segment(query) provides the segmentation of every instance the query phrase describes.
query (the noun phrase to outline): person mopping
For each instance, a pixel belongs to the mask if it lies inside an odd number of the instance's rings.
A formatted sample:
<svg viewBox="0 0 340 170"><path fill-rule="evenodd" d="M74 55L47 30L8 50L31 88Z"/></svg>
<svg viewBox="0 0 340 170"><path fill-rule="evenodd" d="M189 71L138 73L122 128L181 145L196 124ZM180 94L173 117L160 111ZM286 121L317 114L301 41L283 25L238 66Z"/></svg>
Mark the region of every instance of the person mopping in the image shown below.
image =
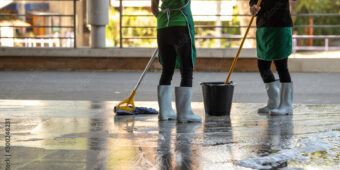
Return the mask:
<svg viewBox="0 0 340 170"><path fill-rule="evenodd" d="M293 23L290 12L289 0L263 0L260 7L256 5L258 0L249 0L251 15L257 15L257 19L256 24L257 28L256 35L257 48L258 64L258 68L261 76L264 82L268 97L267 106L258 109L258 113L270 113L270 115L284 115L293 113L292 103L293 101L293 85L288 68L288 57L292 52L292 29ZM271 70L271 64L273 60L279 76L279 81L276 80Z"/></svg>
<svg viewBox="0 0 340 170"><path fill-rule="evenodd" d="M159 11L159 0L151 0L151 8L152 12L157 18L157 37L159 52L159 59L162 65L162 72L159 83L158 89L159 121L175 119L179 122L201 122L201 118L193 113L191 106L192 87L193 71L196 54L194 34L194 25L190 7L191 3L191 0L162 0L161 11ZM176 114L172 107L172 94L171 81L174 73L174 69L179 67L181 75L181 80L180 87L175 87L175 96L177 115Z"/></svg>

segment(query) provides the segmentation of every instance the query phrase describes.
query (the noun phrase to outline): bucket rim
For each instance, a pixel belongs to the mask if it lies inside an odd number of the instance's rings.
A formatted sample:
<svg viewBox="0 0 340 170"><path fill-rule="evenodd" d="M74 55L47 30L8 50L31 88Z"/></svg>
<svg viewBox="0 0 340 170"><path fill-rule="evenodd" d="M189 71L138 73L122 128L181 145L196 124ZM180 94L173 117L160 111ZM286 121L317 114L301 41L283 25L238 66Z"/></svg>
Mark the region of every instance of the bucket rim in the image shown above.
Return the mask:
<svg viewBox="0 0 340 170"><path fill-rule="evenodd" d="M200 85L203 86L234 86L235 84L231 81L227 84L223 84L226 82L217 81L213 81L211 82L201 82Z"/></svg>

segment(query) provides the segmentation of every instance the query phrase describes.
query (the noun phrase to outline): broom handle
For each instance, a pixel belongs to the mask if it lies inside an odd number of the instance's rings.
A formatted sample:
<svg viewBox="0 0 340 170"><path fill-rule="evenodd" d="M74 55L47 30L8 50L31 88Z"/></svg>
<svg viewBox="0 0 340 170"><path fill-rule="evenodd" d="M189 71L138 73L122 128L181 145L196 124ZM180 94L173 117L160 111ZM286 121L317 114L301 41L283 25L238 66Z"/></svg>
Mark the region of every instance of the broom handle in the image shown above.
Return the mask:
<svg viewBox="0 0 340 170"><path fill-rule="evenodd" d="M230 80L231 75L233 72L239 57L240 53L242 49L247 36L249 32L251 26L255 17L255 15L253 15L247 29L245 34L242 40L241 44L239 48L236 56L233 61L233 62L230 68L228 76L225 82L225 84L228 84L229 82L229 78ZM257 7L259 7L262 1L263 0L258 0Z"/></svg>
<svg viewBox="0 0 340 170"><path fill-rule="evenodd" d="M145 74L149 69L151 65L156 57L156 55L158 52L158 47L153 53L153 54L148 63L141 76L138 81L138 82L135 87L134 90L135 91L137 91L138 88L145 75Z"/></svg>

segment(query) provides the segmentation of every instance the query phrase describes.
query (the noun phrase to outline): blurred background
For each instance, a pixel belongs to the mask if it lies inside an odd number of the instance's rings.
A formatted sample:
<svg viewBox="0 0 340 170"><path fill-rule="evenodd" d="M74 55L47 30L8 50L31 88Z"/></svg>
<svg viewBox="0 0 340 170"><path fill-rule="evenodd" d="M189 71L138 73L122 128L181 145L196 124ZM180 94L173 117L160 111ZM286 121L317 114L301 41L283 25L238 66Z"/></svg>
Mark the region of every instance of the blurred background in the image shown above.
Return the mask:
<svg viewBox="0 0 340 170"><path fill-rule="evenodd" d="M0 5L0 47L64 47L89 46L91 28L87 21L87 4L86 0L1 0ZM236 48L240 45L241 38L246 29L251 17L249 14L249 0L192 0L192 10L196 26L196 42L198 48ZM294 37L294 51L313 50L325 51L332 50L340 50L340 1L336 0L299 0L295 1L291 1L291 7L294 23L293 31ZM106 47L156 47L156 18L152 16L150 9L150 0L109 0L109 23L106 27ZM255 48L255 21L253 26L246 42L245 48Z"/></svg>

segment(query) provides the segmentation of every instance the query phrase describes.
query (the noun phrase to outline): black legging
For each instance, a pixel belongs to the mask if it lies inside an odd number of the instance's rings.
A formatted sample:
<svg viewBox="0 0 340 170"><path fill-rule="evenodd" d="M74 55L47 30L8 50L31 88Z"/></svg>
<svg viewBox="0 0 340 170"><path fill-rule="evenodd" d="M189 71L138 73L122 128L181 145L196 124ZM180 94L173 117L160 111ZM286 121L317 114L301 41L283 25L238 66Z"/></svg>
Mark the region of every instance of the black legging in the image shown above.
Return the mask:
<svg viewBox="0 0 340 170"><path fill-rule="evenodd" d="M275 79L274 75L271 70L271 65L272 61L267 61L258 59L258 68L264 83L270 83L275 81ZM276 69L279 75L280 81L282 83L286 83L291 82L291 77L288 68L288 59L286 58L287 59L275 60L274 59L274 63L276 67Z"/></svg>
<svg viewBox="0 0 340 170"><path fill-rule="evenodd" d="M187 27L183 26L179 26L177 27L170 27L157 30L157 36L159 52L161 58L162 64L162 74L160 80L159 85L170 85L173 76L176 63L176 55L179 59L181 78L181 82L180 86L188 87L192 87L193 70L192 48L190 35Z"/></svg>

